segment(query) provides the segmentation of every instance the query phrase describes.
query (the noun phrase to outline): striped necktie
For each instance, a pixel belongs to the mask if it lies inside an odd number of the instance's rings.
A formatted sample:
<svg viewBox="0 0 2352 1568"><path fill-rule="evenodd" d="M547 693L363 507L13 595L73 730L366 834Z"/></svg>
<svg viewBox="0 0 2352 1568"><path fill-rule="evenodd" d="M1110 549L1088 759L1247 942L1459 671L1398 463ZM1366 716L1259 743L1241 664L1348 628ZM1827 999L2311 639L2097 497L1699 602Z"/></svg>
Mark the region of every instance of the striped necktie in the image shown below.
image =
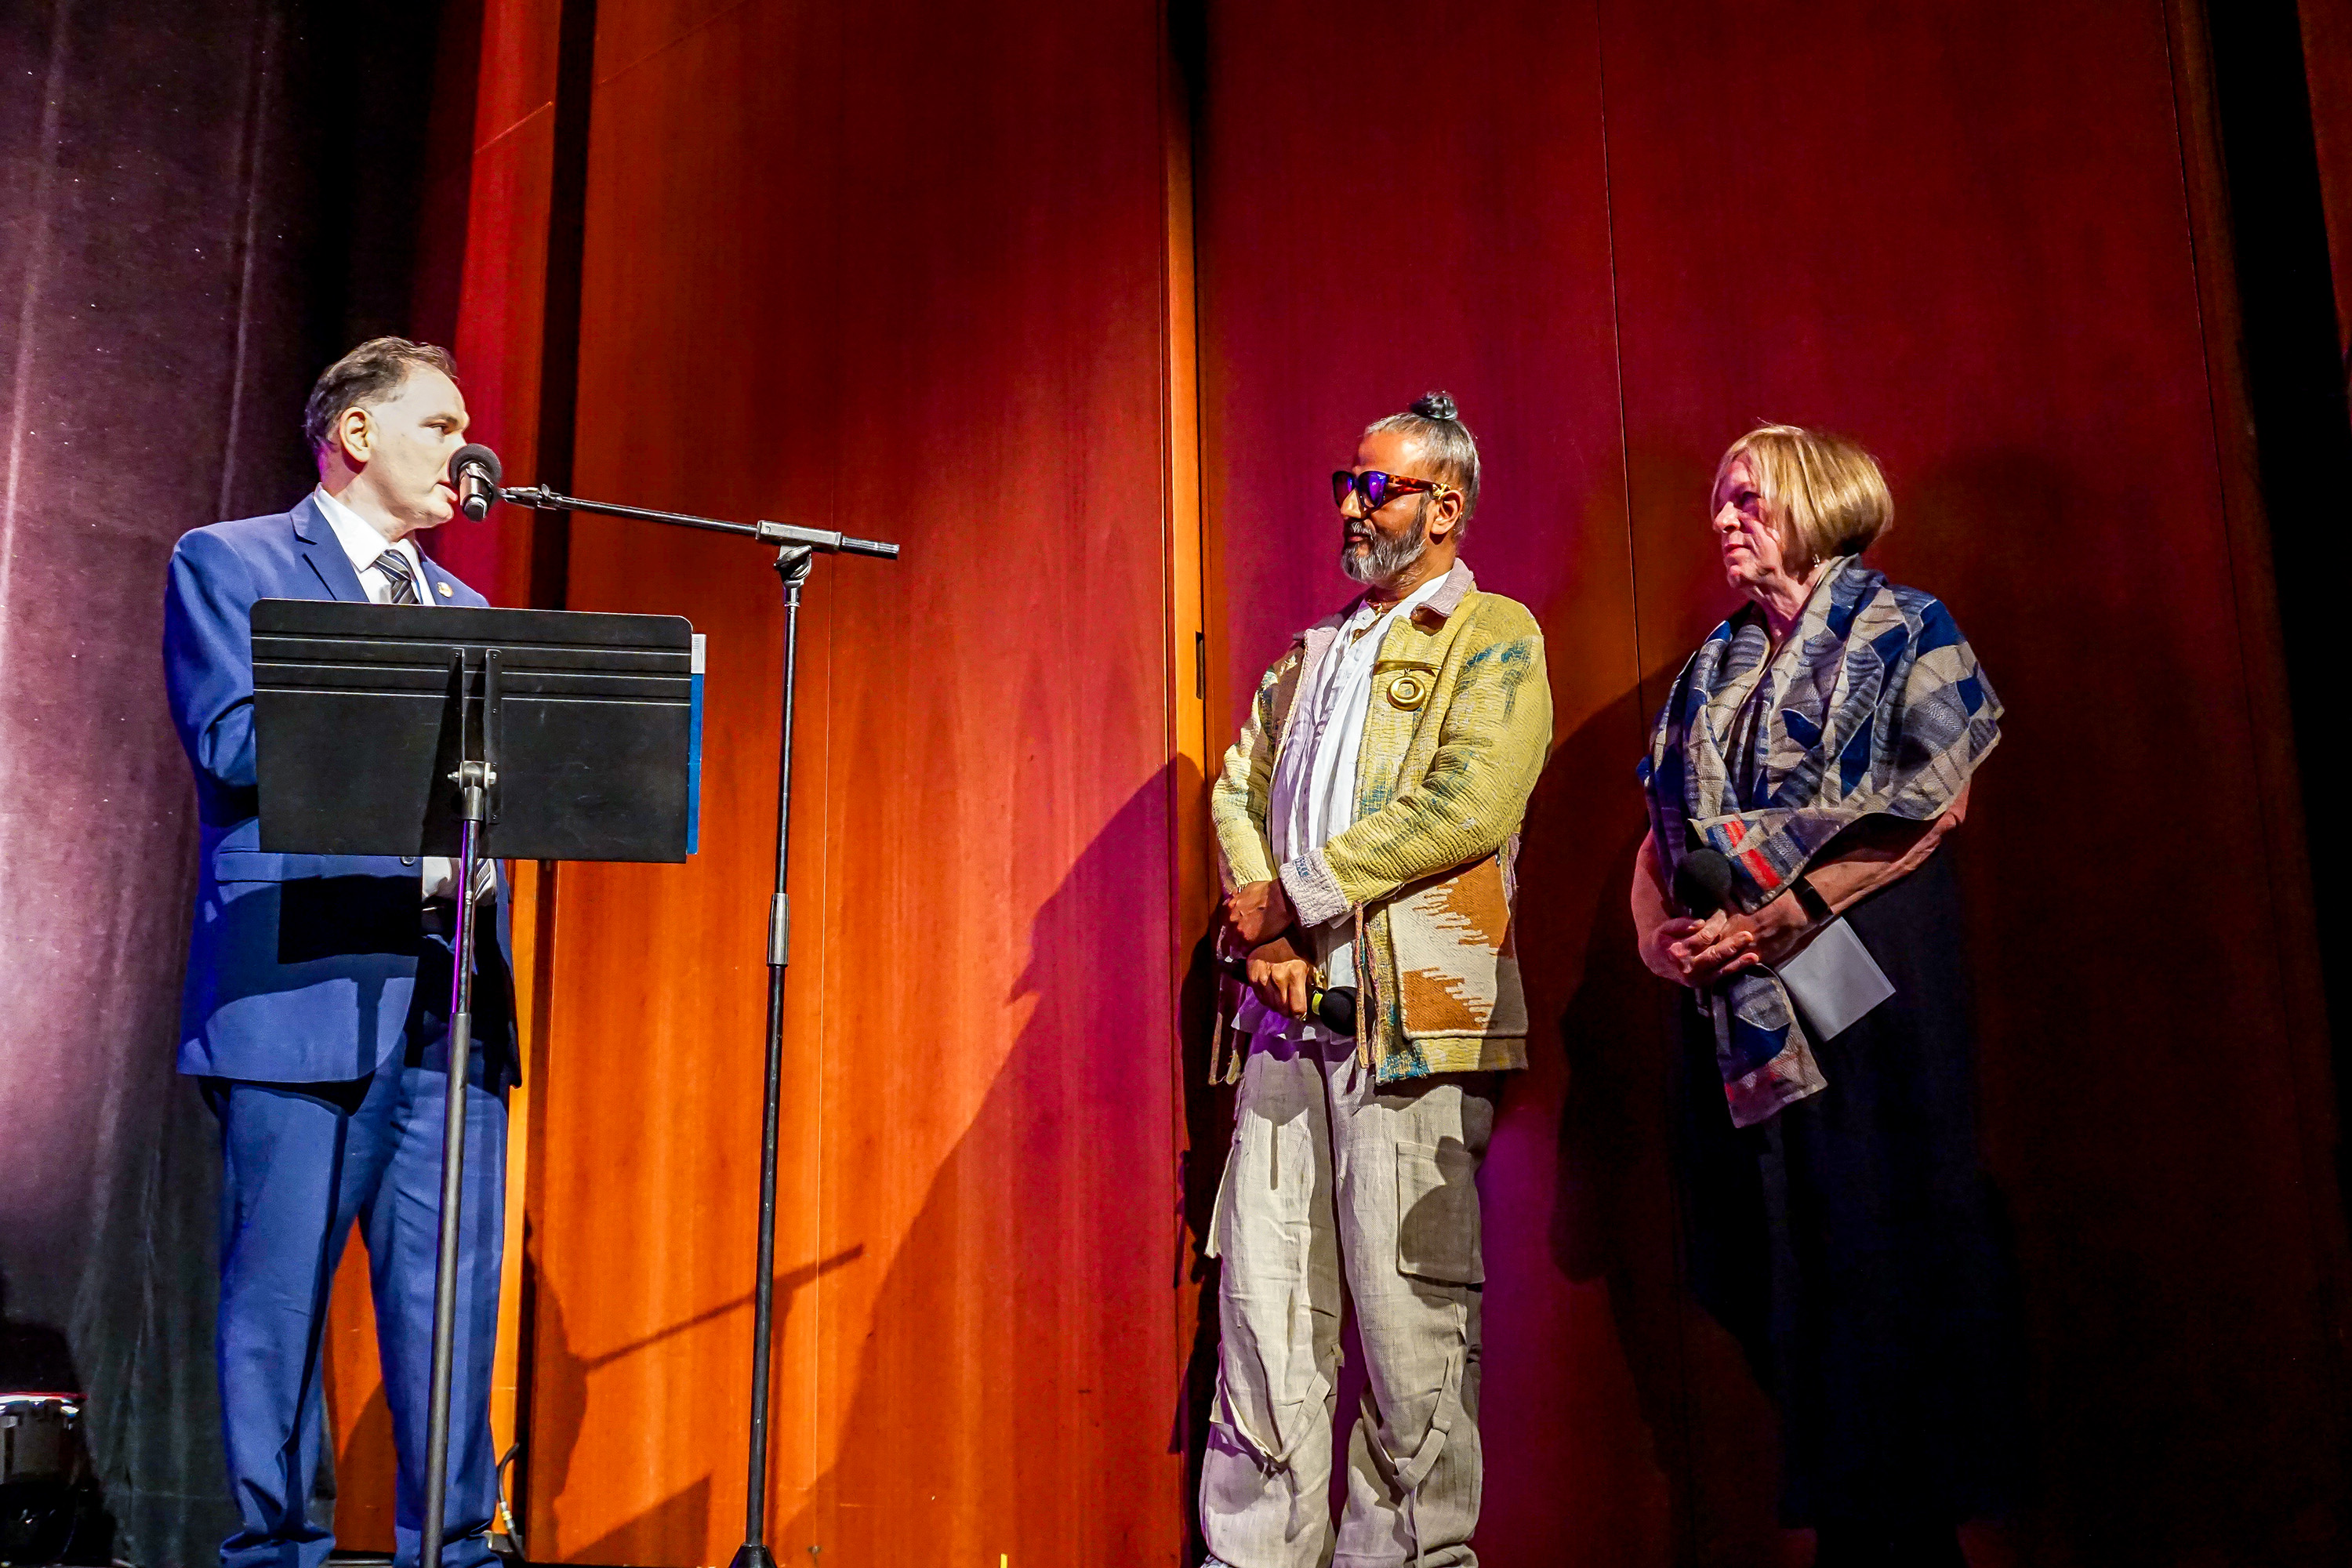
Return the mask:
<svg viewBox="0 0 2352 1568"><path fill-rule="evenodd" d="M404 554L396 549L388 549L373 563L373 567L383 574L390 584L389 604L417 605L420 602L413 572Z"/></svg>

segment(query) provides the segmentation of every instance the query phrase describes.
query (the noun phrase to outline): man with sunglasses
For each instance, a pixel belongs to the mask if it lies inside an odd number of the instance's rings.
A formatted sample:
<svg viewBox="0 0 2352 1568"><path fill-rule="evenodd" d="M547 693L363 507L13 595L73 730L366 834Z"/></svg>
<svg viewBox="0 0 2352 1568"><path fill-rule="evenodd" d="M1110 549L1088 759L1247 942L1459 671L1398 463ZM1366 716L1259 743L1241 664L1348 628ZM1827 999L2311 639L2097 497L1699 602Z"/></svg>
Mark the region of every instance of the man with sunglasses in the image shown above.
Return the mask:
<svg viewBox="0 0 2352 1568"><path fill-rule="evenodd" d="M1551 736L1541 632L1524 605L1479 589L1458 556L1479 484L1476 443L1442 392L1365 430L1352 467L1331 476L1341 527L1340 568L1365 590L1347 609L1305 630L1267 673L1213 792L1213 811L1229 894L1220 943L1247 956L1248 988L1231 1021L1237 1049L1227 1063L1222 1025L1214 1074L1238 1085L1235 1133L1205 1249L1222 1258L1219 1388L1202 1473L1202 1522L1213 1568L1470 1564L1482 1470L1477 1423L1482 1269L1475 1174L1492 1128L1500 1073L1525 1066L1527 1023L1510 930L1516 836ZM1349 1445L1347 1501L1337 1521L1328 1509L1341 1321L1353 1305L1369 1384ZM1353 988L1359 998L1353 1034L1339 1035L1309 1013L1315 993Z"/></svg>

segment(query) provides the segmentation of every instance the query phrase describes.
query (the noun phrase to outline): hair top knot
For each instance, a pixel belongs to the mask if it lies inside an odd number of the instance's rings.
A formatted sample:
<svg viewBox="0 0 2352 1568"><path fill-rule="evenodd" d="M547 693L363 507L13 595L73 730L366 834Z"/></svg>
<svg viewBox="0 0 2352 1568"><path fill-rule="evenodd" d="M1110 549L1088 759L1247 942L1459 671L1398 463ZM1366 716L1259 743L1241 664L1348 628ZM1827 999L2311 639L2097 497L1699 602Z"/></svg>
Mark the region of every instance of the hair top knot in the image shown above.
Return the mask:
<svg viewBox="0 0 2352 1568"><path fill-rule="evenodd" d="M1412 477L1436 480L1460 490L1463 499L1455 531L1457 539L1476 510L1479 484L1479 461L1475 436L1460 417L1455 401L1444 391L1433 391L1414 402L1407 412L1391 415L1366 426L1365 437L1392 431L1412 442Z"/></svg>

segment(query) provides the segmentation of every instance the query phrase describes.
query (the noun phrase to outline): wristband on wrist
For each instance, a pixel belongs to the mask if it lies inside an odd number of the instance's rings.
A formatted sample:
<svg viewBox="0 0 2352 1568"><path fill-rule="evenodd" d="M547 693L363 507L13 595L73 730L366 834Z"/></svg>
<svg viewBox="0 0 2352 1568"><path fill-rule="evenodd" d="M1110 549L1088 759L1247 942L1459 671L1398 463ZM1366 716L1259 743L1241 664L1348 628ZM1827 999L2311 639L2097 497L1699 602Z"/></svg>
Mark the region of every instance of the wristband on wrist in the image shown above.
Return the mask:
<svg viewBox="0 0 2352 1568"><path fill-rule="evenodd" d="M1791 883L1790 889L1800 907L1804 910L1810 921L1815 923L1824 923L1833 919L1833 912L1828 903L1804 875L1801 874Z"/></svg>

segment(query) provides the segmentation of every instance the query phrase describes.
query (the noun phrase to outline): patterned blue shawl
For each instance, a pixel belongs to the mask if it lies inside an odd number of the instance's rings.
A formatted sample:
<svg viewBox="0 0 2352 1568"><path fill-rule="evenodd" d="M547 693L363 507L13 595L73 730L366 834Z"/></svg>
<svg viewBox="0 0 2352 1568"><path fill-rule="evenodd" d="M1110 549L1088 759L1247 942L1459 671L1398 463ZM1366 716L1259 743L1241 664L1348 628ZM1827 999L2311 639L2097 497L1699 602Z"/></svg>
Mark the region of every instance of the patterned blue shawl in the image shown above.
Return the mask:
<svg viewBox="0 0 2352 1568"><path fill-rule="evenodd" d="M1790 636L1767 665L1769 633L1761 612L1750 605L1718 626L1684 667L1656 722L1649 752L1640 766L1655 845L1669 878L1689 849L1709 846L1730 859L1738 908L1751 912L1780 894L1841 830L1872 814L1926 823L1941 816L1998 740L2001 707L1948 611L1932 595L1894 584L1853 556L1831 563ZM1748 970L1710 993L1720 1069L1734 1125L1749 1126L1826 1086L1786 990L1769 972Z"/></svg>

